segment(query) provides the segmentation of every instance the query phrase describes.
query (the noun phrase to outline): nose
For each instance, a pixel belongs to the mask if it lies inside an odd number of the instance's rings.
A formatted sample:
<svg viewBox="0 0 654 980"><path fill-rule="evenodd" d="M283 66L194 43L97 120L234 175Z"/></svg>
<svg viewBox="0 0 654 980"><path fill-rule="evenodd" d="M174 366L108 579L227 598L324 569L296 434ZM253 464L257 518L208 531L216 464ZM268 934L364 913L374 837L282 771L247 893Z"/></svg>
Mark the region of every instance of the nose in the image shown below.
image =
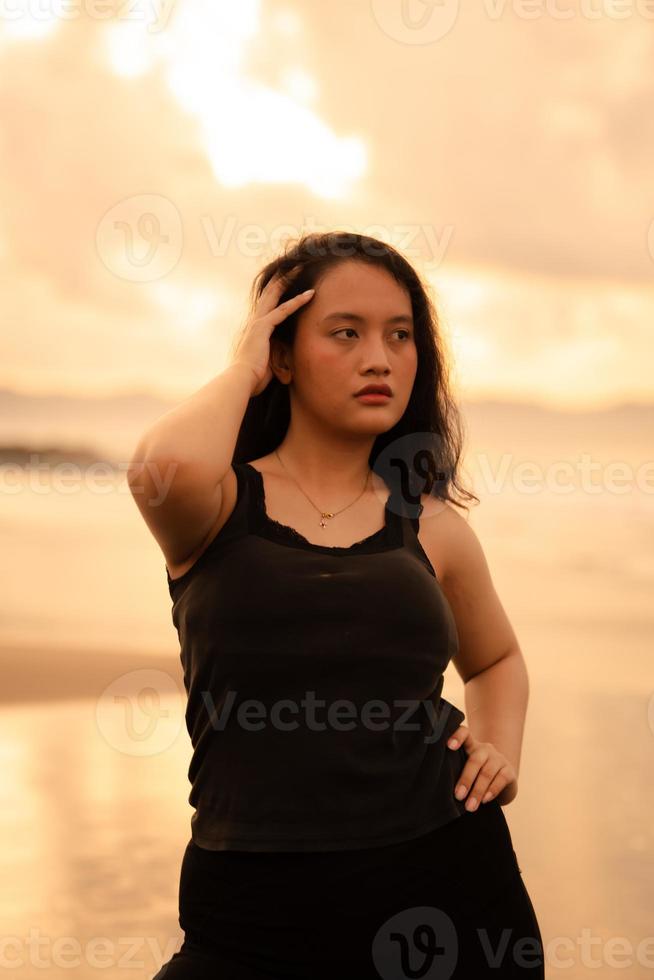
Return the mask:
<svg viewBox="0 0 654 980"><path fill-rule="evenodd" d="M368 338L364 345L362 345L362 373L367 373L370 371L380 374L386 374L390 369L388 355L384 344L380 339L372 338Z"/></svg>

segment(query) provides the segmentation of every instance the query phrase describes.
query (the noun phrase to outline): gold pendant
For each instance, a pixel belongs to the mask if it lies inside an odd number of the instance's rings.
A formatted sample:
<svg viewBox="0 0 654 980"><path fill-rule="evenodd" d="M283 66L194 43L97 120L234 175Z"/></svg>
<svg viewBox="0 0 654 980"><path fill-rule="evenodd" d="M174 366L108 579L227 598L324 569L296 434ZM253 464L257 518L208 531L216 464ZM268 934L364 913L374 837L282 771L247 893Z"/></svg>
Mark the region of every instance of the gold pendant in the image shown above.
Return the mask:
<svg viewBox="0 0 654 980"><path fill-rule="evenodd" d="M320 526L324 528L326 525L325 518L333 518L334 514L329 512L325 512L327 513L322 513L321 516Z"/></svg>

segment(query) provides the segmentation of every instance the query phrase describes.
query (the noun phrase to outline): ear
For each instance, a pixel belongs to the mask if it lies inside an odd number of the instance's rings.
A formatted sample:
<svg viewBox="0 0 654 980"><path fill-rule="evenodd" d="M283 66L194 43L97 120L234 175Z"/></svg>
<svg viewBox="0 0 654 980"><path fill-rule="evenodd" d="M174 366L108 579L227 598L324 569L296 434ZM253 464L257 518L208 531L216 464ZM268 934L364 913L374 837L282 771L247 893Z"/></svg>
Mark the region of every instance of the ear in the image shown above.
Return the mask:
<svg viewBox="0 0 654 980"><path fill-rule="evenodd" d="M270 363L271 369L276 378L283 384L288 385L292 379L292 354L289 347L282 341L277 338L270 338Z"/></svg>

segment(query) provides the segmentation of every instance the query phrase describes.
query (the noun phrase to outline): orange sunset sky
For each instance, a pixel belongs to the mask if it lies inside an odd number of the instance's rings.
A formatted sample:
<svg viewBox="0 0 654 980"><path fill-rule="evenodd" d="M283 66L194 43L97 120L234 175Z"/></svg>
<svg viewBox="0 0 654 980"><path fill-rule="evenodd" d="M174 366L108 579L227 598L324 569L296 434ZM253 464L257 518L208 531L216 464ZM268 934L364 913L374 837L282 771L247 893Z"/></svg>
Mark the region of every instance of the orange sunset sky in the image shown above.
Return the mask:
<svg viewBox="0 0 654 980"><path fill-rule="evenodd" d="M109 394L141 389L181 399L224 368L233 333L243 322L251 280L286 236L317 228L348 228L381 237L400 248L432 285L456 363L454 379L464 396L534 400L558 406L593 407L624 400L652 401L652 325L654 321L654 13L643 4L556 3L428 3L423 0L347 2L203 2L188 0L115 3L70 0L67 17L29 0L9 6L0 20L2 138L0 146L0 251L3 317L0 385L31 393Z"/></svg>

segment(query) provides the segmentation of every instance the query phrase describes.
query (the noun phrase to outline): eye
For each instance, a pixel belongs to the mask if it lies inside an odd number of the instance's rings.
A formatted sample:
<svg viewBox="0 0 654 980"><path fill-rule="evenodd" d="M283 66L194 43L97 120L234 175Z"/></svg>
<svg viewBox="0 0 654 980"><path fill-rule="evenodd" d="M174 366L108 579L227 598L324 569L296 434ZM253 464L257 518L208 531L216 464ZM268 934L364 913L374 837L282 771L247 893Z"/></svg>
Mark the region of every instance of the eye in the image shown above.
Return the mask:
<svg viewBox="0 0 654 980"><path fill-rule="evenodd" d="M405 340L409 340L411 336L410 332L405 328L398 328L394 333L400 333L406 335L401 339ZM333 333L334 336L346 331L351 331L352 333L356 333L356 329L349 327L345 328L341 328Z"/></svg>

